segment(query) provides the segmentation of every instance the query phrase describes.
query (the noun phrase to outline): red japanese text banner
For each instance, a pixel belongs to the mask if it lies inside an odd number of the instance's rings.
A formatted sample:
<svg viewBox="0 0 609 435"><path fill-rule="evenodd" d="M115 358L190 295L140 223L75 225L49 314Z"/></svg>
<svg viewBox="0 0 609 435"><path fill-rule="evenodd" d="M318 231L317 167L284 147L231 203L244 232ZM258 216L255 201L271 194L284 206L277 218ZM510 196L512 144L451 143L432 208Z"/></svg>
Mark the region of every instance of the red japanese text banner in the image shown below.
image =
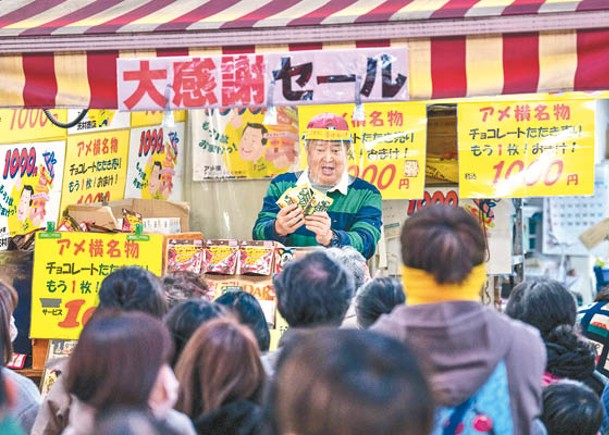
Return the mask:
<svg viewBox="0 0 609 435"><path fill-rule="evenodd" d="M88 321L99 301L98 294L101 283L112 271L122 266L138 265L160 276L162 272L162 256L163 235L150 235L42 232L36 235L34 262L32 294L31 338L62 339L77 339L84 324Z"/></svg>
<svg viewBox="0 0 609 435"><path fill-rule="evenodd" d="M120 110L157 110L165 108L202 108L246 106L320 104L360 101L391 101L408 99L408 52L406 47L383 47L333 51L301 51L297 52L189 57L117 58L117 80L118 104Z"/></svg>

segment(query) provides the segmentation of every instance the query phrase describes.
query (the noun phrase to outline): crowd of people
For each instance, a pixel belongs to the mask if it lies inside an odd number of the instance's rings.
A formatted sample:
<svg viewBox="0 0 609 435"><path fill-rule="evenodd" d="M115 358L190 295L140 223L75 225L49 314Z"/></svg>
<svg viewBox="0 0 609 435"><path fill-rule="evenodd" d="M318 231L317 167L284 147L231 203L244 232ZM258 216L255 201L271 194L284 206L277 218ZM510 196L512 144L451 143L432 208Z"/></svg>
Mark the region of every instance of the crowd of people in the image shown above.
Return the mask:
<svg viewBox="0 0 609 435"><path fill-rule="evenodd" d="M485 234L476 219L459 207L428 206L407 219L402 232L402 282L386 277L370 278L364 257L353 248L318 250L288 264L273 278L278 310L289 326L274 350L270 350L270 332L258 300L243 291L229 291L213 301L207 285L196 274L180 273L160 278L139 267L117 268L100 286L98 308L86 324L72 355L60 367L61 374L43 401L34 383L5 367L0 372L0 433L65 434L313 434L563 434L594 435L607 429L609 391L606 387L607 353L596 336L609 336L598 320L608 299L606 295L579 312L572 294L558 282L542 279L523 282L512 289L504 314L479 302L485 278ZM11 316L19 298L10 285L0 283L0 349L5 365L11 354Z"/></svg>

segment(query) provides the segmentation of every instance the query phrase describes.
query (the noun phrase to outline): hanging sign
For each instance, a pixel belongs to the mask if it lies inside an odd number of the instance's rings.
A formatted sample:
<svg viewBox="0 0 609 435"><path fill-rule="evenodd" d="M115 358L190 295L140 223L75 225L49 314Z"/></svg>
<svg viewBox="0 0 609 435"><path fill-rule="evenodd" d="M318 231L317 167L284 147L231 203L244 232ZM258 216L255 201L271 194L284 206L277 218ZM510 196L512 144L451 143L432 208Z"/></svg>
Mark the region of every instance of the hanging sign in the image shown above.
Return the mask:
<svg viewBox="0 0 609 435"><path fill-rule="evenodd" d="M460 193L462 197L481 198L592 195L594 187L594 134L595 102L583 100L566 100L562 101L517 101L458 103L458 145Z"/></svg>
<svg viewBox="0 0 609 435"><path fill-rule="evenodd" d="M53 125L42 109L0 109L0 143L33 142L39 142L49 140L65 139L67 134L65 129ZM56 109L52 109L51 113L59 122L66 122L67 117L66 110Z"/></svg>
<svg viewBox="0 0 609 435"><path fill-rule="evenodd" d="M383 47L333 51L303 51L280 53L228 55L218 56L136 58L118 58L117 63L118 102L120 110L129 111L202 108L318 104L363 101L396 101L408 99L408 52L406 47L391 48Z"/></svg>
<svg viewBox="0 0 609 435"><path fill-rule="evenodd" d="M102 280L116 268L129 265L138 265L160 276L162 272L162 235L141 235L118 233L113 234L58 232L41 232L36 235L34 261L32 292L31 338L60 339L77 339L83 326L88 320L99 302L98 293Z"/></svg>

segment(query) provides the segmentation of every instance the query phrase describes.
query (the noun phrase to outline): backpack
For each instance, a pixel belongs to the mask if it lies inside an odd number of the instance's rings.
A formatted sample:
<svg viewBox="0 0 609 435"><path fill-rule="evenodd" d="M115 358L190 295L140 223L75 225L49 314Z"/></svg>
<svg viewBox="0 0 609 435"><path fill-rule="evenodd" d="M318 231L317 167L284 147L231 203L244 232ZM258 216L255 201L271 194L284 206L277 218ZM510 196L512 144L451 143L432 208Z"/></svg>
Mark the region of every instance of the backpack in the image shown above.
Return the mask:
<svg viewBox="0 0 609 435"><path fill-rule="evenodd" d="M435 425L432 435L479 435L483 434L500 435L514 434L514 424L511 412L506 364L501 360L488 379L473 396L455 407L441 407L437 409L435 416Z"/></svg>

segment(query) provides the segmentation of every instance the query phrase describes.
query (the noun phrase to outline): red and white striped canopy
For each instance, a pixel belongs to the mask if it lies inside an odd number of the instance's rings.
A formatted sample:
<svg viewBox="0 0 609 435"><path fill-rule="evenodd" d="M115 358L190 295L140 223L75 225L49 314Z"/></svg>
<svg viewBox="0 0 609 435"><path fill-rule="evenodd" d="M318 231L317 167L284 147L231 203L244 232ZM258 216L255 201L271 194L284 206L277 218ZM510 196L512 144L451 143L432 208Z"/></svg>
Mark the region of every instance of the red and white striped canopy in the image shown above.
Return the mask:
<svg viewBox="0 0 609 435"><path fill-rule="evenodd" d="M4 80L0 92L0 107L72 107L117 108L116 59L120 57L150 57L168 55L188 55L321 49L367 46L409 45L410 85L411 98L439 98L544 91L609 89L609 0L210 0L12 0L0 2L0 71Z"/></svg>

